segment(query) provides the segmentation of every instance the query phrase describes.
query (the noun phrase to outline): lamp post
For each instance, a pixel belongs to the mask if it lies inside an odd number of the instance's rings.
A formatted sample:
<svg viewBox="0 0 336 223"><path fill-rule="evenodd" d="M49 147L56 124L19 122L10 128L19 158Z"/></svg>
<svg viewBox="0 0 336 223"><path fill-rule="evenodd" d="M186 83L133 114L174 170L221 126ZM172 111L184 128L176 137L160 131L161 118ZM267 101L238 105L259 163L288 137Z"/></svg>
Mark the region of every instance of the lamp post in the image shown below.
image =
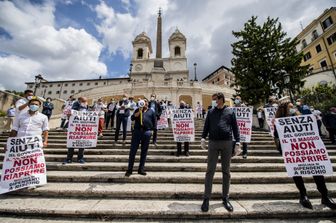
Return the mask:
<svg viewBox="0 0 336 223"><path fill-rule="evenodd" d="M42 75L40 74L39 74L35 76L35 84L34 91L34 95L36 95L36 91L40 84L43 79Z"/></svg>
<svg viewBox="0 0 336 223"><path fill-rule="evenodd" d="M196 61L193 65L194 65L194 72L195 78L194 76L194 81L198 81L197 78L196 69L197 65Z"/></svg>
<svg viewBox="0 0 336 223"><path fill-rule="evenodd" d="M129 70L129 75L131 78L131 75L133 64L131 62Z"/></svg>
<svg viewBox="0 0 336 223"><path fill-rule="evenodd" d="M291 102L293 102L293 99L291 90L288 86L288 85L290 82L290 74L286 73L285 73L283 77L284 77L284 84L287 89L288 90Z"/></svg>

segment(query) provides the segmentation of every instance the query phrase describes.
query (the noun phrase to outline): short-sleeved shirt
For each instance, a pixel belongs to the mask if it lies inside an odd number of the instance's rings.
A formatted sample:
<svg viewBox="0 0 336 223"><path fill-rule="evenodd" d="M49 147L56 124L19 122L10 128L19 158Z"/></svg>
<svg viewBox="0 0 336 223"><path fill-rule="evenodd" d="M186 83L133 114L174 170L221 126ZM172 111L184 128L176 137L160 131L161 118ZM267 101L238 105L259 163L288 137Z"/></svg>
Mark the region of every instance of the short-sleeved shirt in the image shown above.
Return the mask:
<svg viewBox="0 0 336 223"><path fill-rule="evenodd" d="M19 99L15 104L16 112L15 116L18 117L19 117L19 115L23 113L28 111L29 109L29 108L27 105L23 110L19 110L19 107L27 103L29 101L25 98L21 98L23 99Z"/></svg>
<svg viewBox="0 0 336 223"><path fill-rule="evenodd" d="M44 131L48 131L49 129L48 124L48 120L47 116L41 113L37 112L33 115L30 115L29 112L22 112L20 116L15 119L12 129L13 130L17 131L17 137L29 136L38 135L42 135L43 130Z"/></svg>

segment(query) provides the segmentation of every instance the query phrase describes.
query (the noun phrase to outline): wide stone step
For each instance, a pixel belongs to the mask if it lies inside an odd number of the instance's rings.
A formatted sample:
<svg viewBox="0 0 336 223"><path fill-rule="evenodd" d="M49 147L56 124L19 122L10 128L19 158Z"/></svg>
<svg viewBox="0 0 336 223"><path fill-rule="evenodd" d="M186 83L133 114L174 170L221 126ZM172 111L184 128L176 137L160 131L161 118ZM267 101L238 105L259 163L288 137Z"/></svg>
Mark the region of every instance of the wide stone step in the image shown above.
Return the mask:
<svg viewBox="0 0 336 223"><path fill-rule="evenodd" d="M203 156L199 156L193 155L188 157L184 156L176 157L177 156L148 155L147 158L146 163L153 163L151 162L158 163L166 162L177 163L203 163L207 162L207 157ZM270 157L266 156L262 157L258 156L253 156L249 155L248 159L244 159L240 156L233 157L231 161L233 163L284 163L282 156L274 157ZM86 162L117 162L128 163L129 155L85 155ZM45 157L47 162L63 162L66 156L67 155L56 155L46 154ZM336 163L336 156L330 156L331 162ZM140 151L138 151L138 154L135 159L136 161L140 161ZM0 160L4 160L4 155L0 153ZM219 163L222 161L219 157Z"/></svg>
<svg viewBox="0 0 336 223"><path fill-rule="evenodd" d="M10 197L0 200L0 211L1 215L18 215L46 217L59 217L75 219L86 217L89 218L102 218L106 220L117 218L130 219L155 219L159 220L202 219L232 219L279 218L283 219L290 218L320 218L327 217L331 218L336 216L336 212L331 210L320 204L320 199L312 199L311 201L314 207L314 210L304 208L299 204L297 199L284 199L250 200L242 199L232 200L232 204L234 208L234 212L230 213L222 205L220 200L212 200L210 203L210 210L206 213L200 212L201 200L162 200L110 199L82 199L56 198L20 197Z"/></svg>
<svg viewBox="0 0 336 223"><path fill-rule="evenodd" d="M152 199L202 199L204 188L204 184L192 184L188 183L184 184L166 183L129 183L125 184L121 183L77 183L49 183L33 190L26 189L15 191L3 196L3 199L12 195L55 197L93 198L136 198L145 200ZM234 199L245 199L288 198L294 198L298 197L298 190L293 182L288 184L231 184L230 189L230 197ZM305 184L309 197L321 197L320 193L317 191L315 183L309 183ZM215 199L220 199L222 196L222 184L213 184L211 197ZM327 185L330 194L334 194L336 191L336 183L331 183Z"/></svg>
<svg viewBox="0 0 336 223"><path fill-rule="evenodd" d="M85 150L85 154L115 155L128 155L129 153L129 147L123 147L125 148L115 149L87 149ZM274 148L268 148L262 149L258 148L254 148L252 149L248 149L248 157L251 156L280 156L278 151ZM154 148L156 149L151 149L148 151L148 155L156 155L175 156L176 154L176 148L166 149L162 149ZM45 148L43 149L45 154L63 154L65 155L67 153L67 149L64 147L60 147L62 148ZM192 149L194 150L190 150L191 157L195 155L196 156L206 156L207 154L207 150L197 149ZM328 154L331 155L336 155L336 150L334 149L328 149Z"/></svg>
<svg viewBox="0 0 336 223"><path fill-rule="evenodd" d="M80 171L84 170L93 171L127 171L127 163L119 163L105 162L107 163L99 162L88 162L84 164L75 163L67 164L65 165L59 162L47 162L47 169L50 170L75 171ZM147 163L145 168L147 172L173 172L177 171L192 172L205 172L207 167L207 163ZM234 172L284 172L285 170L284 164L280 163L231 163L231 171ZM220 165L217 165L216 171L221 171ZM138 166L138 162L134 166L134 170L137 170ZM333 164L334 172L336 169L336 164ZM0 163L0 167L2 167L2 163Z"/></svg>
<svg viewBox="0 0 336 223"><path fill-rule="evenodd" d="M130 177L125 177L125 172L119 172L115 171L111 172L105 171L83 171L79 172L73 171L47 171L47 178L48 182L98 182L121 183L177 183L181 184L190 183L204 183L205 177L205 172L148 172L146 177L135 173ZM260 184L270 184L293 183L292 177L288 177L287 172L231 172L231 184L243 184L247 183ZM214 183L222 183L222 174L218 172L214 177ZM331 176L325 176L326 182L336 182L336 175ZM305 182L314 182L313 177L304 178Z"/></svg>

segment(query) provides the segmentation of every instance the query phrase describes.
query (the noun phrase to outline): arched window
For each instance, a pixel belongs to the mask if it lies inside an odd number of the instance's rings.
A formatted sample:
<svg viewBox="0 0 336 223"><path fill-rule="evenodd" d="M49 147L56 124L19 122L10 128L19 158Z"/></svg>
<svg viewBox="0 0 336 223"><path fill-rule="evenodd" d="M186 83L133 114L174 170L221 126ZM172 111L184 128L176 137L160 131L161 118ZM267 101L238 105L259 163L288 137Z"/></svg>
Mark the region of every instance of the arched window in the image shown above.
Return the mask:
<svg viewBox="0 0 336 223"><path fill-rule="evenodd" d="M137 59L142 59L143 57L143 49L141 48L140 47L137 51Z"/></svg>
<svg viewBox="0 0 336 223"><path fill-rule="evenodd" d="M181 50L179 46L177 46L174 48L175 56L180 56L181 54Z"/></svg>

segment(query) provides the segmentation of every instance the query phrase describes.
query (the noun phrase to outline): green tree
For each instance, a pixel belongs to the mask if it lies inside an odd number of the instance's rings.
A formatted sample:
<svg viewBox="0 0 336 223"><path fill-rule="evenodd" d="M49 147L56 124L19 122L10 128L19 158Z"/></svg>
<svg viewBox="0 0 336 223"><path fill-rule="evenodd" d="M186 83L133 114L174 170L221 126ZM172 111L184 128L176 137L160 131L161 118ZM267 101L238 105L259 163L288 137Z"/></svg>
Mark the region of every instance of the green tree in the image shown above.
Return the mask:
<svg viewBox="0 0 336 223"><path fill-rule="evenodd" d="M306 104L313 107L318 109L323 112L327 111L331 107L335 106L336 104L336 86L330 83L325 85L319 84L318 84L311 88L306 88L301 91L299 95L299 97L304 99Z"/></svg>
<svg viewBox="0 0 336 223"><path fill-rule="evenodd" d="M284 89L289 89L293 94L297 94L304 83L301 79L307 74L308 66L300 66L303 55L302 53L297 53L296 48L298 41L294 39L287 38L278 19L272 19L268 17L266 22L262 25L258 25L256 21L258 17L252 16L252 18L245 23L243 29L238 32L233 31L233 35L239 40L232 44L233 49L232 70L235 75L235 81L234 85L237 92L244 100L251 104L257 104L261 102L265 102L269 96L274 95L279 97L283 96ZM290 76L290 80L287 84L285 76Z"/></svg>

